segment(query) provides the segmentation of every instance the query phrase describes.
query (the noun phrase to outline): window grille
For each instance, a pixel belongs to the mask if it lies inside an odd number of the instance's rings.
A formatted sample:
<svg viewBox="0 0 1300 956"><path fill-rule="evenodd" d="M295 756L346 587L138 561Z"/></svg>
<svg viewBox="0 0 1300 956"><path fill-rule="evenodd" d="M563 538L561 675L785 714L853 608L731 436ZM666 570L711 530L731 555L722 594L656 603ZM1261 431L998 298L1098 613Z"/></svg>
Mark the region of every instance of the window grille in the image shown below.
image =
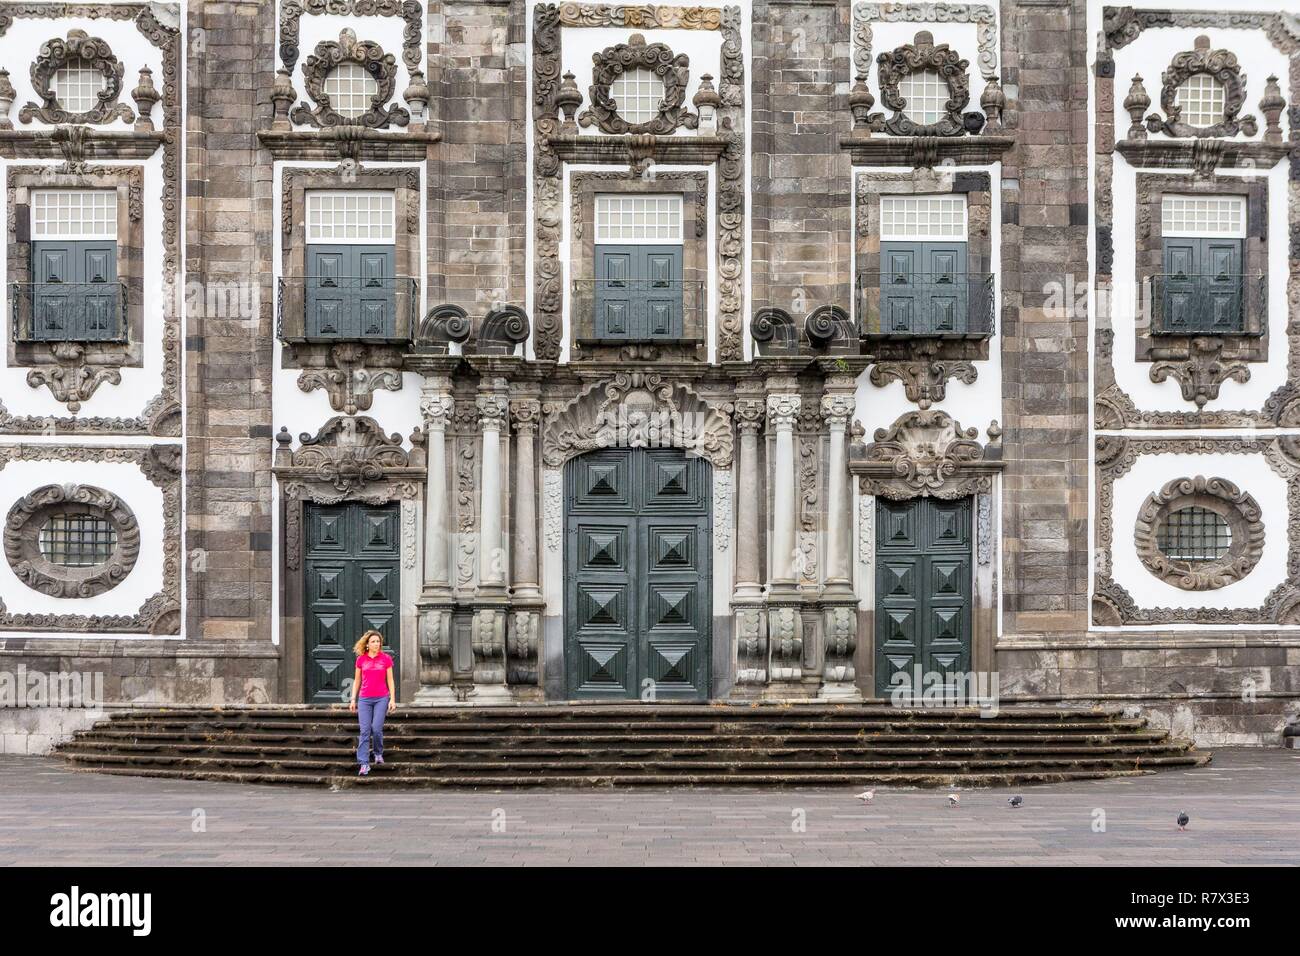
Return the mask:
<svg viewBox="0 0 1300 956"><path fill-rule="evenodd" d="M98 104L98 96L105 86L105 78L102 72L83 59L74 58L56 71L53 77L51 87L57 101L64 110L71 113L82 113L92 111Z"/></svg>
<svg viewBox="0 0 1300 956"><path fill-rule="evenodd" d="M341 115L348 118L354 118L362 115L370 109L374 98L378 93L378 86L375 80L361 65L353 63L344 63L333 69L326 77L323 88L330 101L332 108Z"/></svg>
<svg viewBox="0 0 1300 956"><path fill-rule="evenodd" d="M1170 559L1193 561L1211 561L1219 558L1228 551L1232 539L1231 530L1225 518L1216 512L1200 506L1190 506L1173 511L1165 519L1158 530L1157 547Z"/></svg>
<svg viewBox="0 0 1300 956"><path fill-rule="evenodd" d="M65 567L93 567L107 562L112 556L117 546L117 533L111 522L104 518L87 513L54 514L39 532L39 547L43 556L53 564Z"/></svg>
<svg viewBox="0 0 1300 956"><path fill-rule="evenodd" d="M1205 237L1244 238L1246 234L1246 204L1244 196L1208 196L1167 195L1162 198L1162 237Z"/></svg>
<svg viewBox="0 0 1300 956"><path fill-rule="evenodd" d="M938 72L930 69L906 74L899 83L899 92L905 102L904 114L914 123L921 125L930 125L938 122L946 114L945 105L949 97L949 88Z"/></svg>
<svg viewBox="0 0 1300 956"><path fill-rule="evenodd" d="M116 239L117 225L116 192L111 190L40 190L32 193L32 238L37 240L48 239Z"/></svg>
<svg viewBox="0 0 1300 956"><path fill-rule="evenodd" d="M610 92L620 116L627 122L634 125L650 121L656 117L665 94L664 82L649 69L637 68L620 74L611 85Z"/></svg>
<svg viewBox="0 0 1300 956"><path fill-rule="evenodd" d="M1192 75L1177 88L1176 101L1181 110L1182 121L1193 127L1204 127L1213 126L1223 121L1225 105L1225 90L1223 84L1209 74L1198 73Z"/></svg>

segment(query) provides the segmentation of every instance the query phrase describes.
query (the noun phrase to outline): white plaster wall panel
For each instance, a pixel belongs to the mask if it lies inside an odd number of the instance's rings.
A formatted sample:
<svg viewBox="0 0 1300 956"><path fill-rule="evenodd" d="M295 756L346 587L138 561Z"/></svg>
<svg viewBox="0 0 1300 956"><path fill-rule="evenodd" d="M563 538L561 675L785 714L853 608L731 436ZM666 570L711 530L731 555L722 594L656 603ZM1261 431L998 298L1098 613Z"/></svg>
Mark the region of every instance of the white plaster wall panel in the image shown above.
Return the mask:
<svg viewBox="0 0 1300 956"><path fill-rule="evenodd" d="M164 503L162 490L151 483L135 463L50 461L10 461L0 472L0 514L6 515L18 499L41 487L51 484L84 484L99 487L118 496L130 507L139 525L141 542L139 556L130 573L114 588L90 598L55 598L33 590L15 576L7 560L0 559L0 594L8 611L15 614L132 615L148 599L163 588L163 561Z"/></svg>
<svg viewBox="0 0 1300 956"><path fill-rule="evenodd" d="M1117 479L1114 486L1112 565L1114 580L1127 589L1140 607L1246 608L1261 606L1270 592L1287 578L1288 524L1297 517L1288 514L1286 482L1258 455L1154 454L1138 456L1131 471ZM1265 533L1264 549L1260 561L1246 577L1225 587L1208 591L1187 591L1160 580L1145 568L1138 557L1133 532L1138 512L1147 497L1173 479L1198 476L1226 478L1254 497L1262 510Z"/></svg>
<svg viewBox="0 0 1300 956"><path fill-rule="evenodd" d="M307 92L303 69L308 57L314 55L317 44L321 42L338 42L340 33L345 28L353 30L358 40L378 43L386 54L393 55L397 68L393 97L389 101L410 110L401 96L410 82L410 74L403 60L403 35L406 21L401 17L363 16L349 16L304 14L299 20L299 58L292 72L292 82L297 95L294 106L305 101L310 108L316 105ZM277 69L284 66L277 52L275 61ZM309 125L295 124L295 128L310 129ZM423 69L424 43L421 47ZM277 24L277 51L279 34Z"/></svg>

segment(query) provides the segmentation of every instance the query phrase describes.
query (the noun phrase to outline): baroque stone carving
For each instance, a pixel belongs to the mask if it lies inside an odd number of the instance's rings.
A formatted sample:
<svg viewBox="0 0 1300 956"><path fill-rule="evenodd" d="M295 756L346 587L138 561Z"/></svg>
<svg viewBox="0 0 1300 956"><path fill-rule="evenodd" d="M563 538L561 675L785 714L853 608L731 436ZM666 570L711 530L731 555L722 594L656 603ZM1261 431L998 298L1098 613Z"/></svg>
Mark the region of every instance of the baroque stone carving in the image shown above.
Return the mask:
<svg viewBox="0 0 1300 956"><path fill-rule="evenodd" d="M930 408L933 403L943 401L946 396L946 384L949 379L955 379L966 384L974 384L978 375L975 365L968 361L935 359L939 342L926 339L913 345L917 357L910 360L880 362L873 365L869 376L872 384L883 388L896 379L903 384L907 399L917 404L923 410Z"/></svg>
<svg viewBox="0 0 1300 956"><path fill-rule="evenodd" d="M347 494L363 490L369 483L380 481L393 469L402 470L410 467L409 455L402 447L401 436L396 433L386 436L376 421L368 417L336 416L324 424L314 437L307 432L300 435L301 448L291 456L292 467L307 472L314 480L332 485L338 493Z"/></svg>
<svg viewBox="0 0 1300 956"><path fill-rule="evenodd" d="M982 77L987 80L996 80L998 76L996 14L992 6L980 4L939 3L889 3L856 3L853 7L854 41L852 57L856 73L866 74L870 71L872 38L871 23L876 22L901 22L972 23L976 25L977 47L977 61Z"/></svg>
<svg viewBox="0 0 1300 956"><path fill-rule="evenodd" d="M358 343L340 343L331 347L329 353L333 369L304 369L296 382L301 391L309 393L319 388L326 389L332 409L347 415L354 415L371 407L375 390L399 391L402 386L401 353L394 349L381 347L377 348Z"/></svg>
<svg viewBox="0 0 1300 956"><path fill-rule="evenodd" d="M589 90L590 106L578 116L578 123L585 128L595 125L604 132L614 134L670 134L682 127L695 130L699 124L699 117L685 108L685 93L689 78L689 58L684 54L677 55L664 43L647 44L643 34L633 34L627 43L615 45L593 54L593 83ZM611 94L611 87L621 74L638 69L648 70L661 80L664 87L664 94L652 119L638 123L629 123L618 111L618 106Z"/></svg>
<svg viewBox="0 0 1300 956"><path fill-rule="evenodd" d="M322 41L304 63L303 72L308 94L317 105L314 109L304 102L295 107L291 115L293 122L322 128L345 127L387 128L391 124L406 126L410 118L408 111L399 105L387 105L393 99L396 79L396 62L392 54L386 54L378 43L358 40L354 30L345 27L340 33L338 41ZM376 91L366 112L354 117L344 116L334 108L324 86L329 74L341 65L350 63L360 66L376 82Z"/></svg>
<svg viewBox="0 0 1300 956"><path fill-rule="evenodd" d="M4 533L5 555L16 577L30 588L55 598L88 598L114 588L129 574L136 562L140 548L140 530L133 512L120 497L95 486L74 484L60 485L51 484L41 487L19 499L8 512ZM79 567L64 566L50 561L42 550L40 539L42 530L50 520L60 515L87 515L108 522L115 536L114 547L105 561L89 566Z"/></svg>
<svg viewBox="0 0 1300 956"><path fill-rule="evenodd" d="M557 469L546 469L543 484L543 533L547 550L553 553L558 553L562 542L563 530L563 474Z"/></svg>
<svg viewBox="0 0 1300 956"><path fill-rule="evenodd" d="M48 387L55 399L65 404L73 415L78 413L82 403L89 400L103 383L120 384L121 378L119 369L114 366L90 366L85 363L85 344L77 342L54 342L50 348L58 364L30 369L26 377L27 384L33 388Z"/></svg>
<svg viewBox="0 0 1300 956"><path fill-rule="evenodd" d="M733 529L732 502L732 471L719 469L713 472L713 543L717 550L724 552L729 550Z"/></svg>
<svg viewBox="0 0 1300 956"><path fill-rule="evenodd" d="M1254 116L1237 117L1246 97L1246 79L1234 54L1227 50L1211 50L1209 37L1203 35L1195 38L1195 50L1178 53L1162 76L1161 106L1167 116L1163 120L1156 112L1147 117L1146 126L1150 132L1162 132L1175 137L1209 137L1232 136L1240 132L1253 137L1259 130ZM1209 75L1224 87L1224 107L1220 122L1204 127L1194 127L1182 121L1182 111L1177 102L1178 89L1189 78L1199 74Z"/></svg>
<svg viewBox="0 0 1300 956"><path fill-rule="evenodd" d="M887 429L877 429L872 443L866 446L850 465L850 470L860 475L861 492L899 500L922 496L950 499L981 492L988 493L992 490L991 474L1001 468L1000 429L995 422L989 429L990 443L987 447L978 441L978 429L964 429L948 414L939 410L907 412Z"/></svg>
<svg viewBox="0 0 1300 956"><path fill-rule="evenodd" d="M1195 402L1199 409L1218 397L1220 386L1229 379L1242 383L1249 381L1250 373L1248 363L1240 360L1225 360L1222 356L1225 341L1219 337L1196 337L1191 340L1189 358L1180 360L1164 360L1153 363L1148 375L1153 383L1162 383L1171 375L1178 381L1184 400Z"/></svg>
<svg viewBox="0 0 1300 956"><path fill-rule="evenodd" d="M105 40L88 36L83 30L73 29L68 32L66 39L54 38L43 43L30 69L32 86L43 103L28 103L20 110L19 118L22 123L30 123L34 117L46 123L104 124L119 118L130 124L136 117L131 109L118 101L123 85L124 65L120 63ZM60 103L52 84L55 74L72 61L81 61L103 76L103 85L96 95L97 102L89 111L70 112Z"/></svg>
<svg viewBox="0 0 1300 956"><path fill-rule="evenodd" d="M1185 590L1200 591L1220 588L1246 577L1262 557L1265 535L1261 509L1253 497L1226 479L1197 476L1172 480L1146 498L1138 513L1134 530L1137 553L1145 567L1161 580ZM1187 507L1205 508L1219 515L1226 521L1231 533L1231 542L1226 552L1218 559L1193 561L1170 557L1160 550L1158 540L1161 526L1172 513Z"/></svg>
<svg viewBox="0 0 1300 956"><path fill-rule="evenodd" d="M299 58L300 19L304 14L350 16L370 16L401 17L405 22L403 33L403 61L409 72L418 69L421 63L424 40L423 5L417 0L282 0L280 7L279 53L285 68L292 71Z"/></svg>
<svg viewBox="0 0 1300 956"><path fill-rule="evenodd" d="M733 457L731 418L733 404L705 400L688 385L669 381L658 373L622 372L605 381L590 384L575 398L567 402L548 402L543 405L542 456L547 467L557 468L571 457L599 448L618 447L675 447L705 458L717 469L730 468Z"/></svg>
<svg viewBox="0 0 1300 956"><path fill-rule="evenodd" d="M969 102L969 83L966 71L970 63L945 44L934 45L932 33L921 31L916 34L913 44L904 44L878 57L878 69L882 103L896 113L882 125L887 132L903 136L961 136L968 132L964 125L962 111ZM949 96L940 119L933 124L918 124L905 114L907 103L900 91L900 82L909 75L923 71L935 71L947 85Z"/></svg>

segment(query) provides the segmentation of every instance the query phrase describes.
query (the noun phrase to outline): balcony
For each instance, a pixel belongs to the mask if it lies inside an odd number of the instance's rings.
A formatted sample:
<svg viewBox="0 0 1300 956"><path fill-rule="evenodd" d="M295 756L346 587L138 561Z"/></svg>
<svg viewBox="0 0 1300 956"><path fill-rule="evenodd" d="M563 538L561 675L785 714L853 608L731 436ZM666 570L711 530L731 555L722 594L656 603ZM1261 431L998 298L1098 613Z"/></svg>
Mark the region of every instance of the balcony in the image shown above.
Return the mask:
<svg viewBox="0 0 1300 956"><path fill-rule="evenodd" d="M1264 275L1175 273L1150 275L1143 283L1141 306L1152 336L1213 335L1262 336L1267 324L1267 283Z"/></svg>
<svg viewBox="0 0 1300 956"><path fill-rule="evenodd" d="M707 289L704 281L618 280L574 280L571 285L574 337L577 344L593 346L615 343L697 344L704 340Z"/></svg>
<svg viewBox="0 0 1300 956"><path fill-rule="evenodd" d="M127 343L127 294L126 283L116 281L71 283L67 282L10 283L9 302L13 341L19 343L66 342Z"/></svg>
<svg viewBox="0 0 1300 956"><path fill-rule="evenodd" d="M985 340L995 334L996 304L993 275L989 273L929 273L903 272L895 273L865 272L858 274L856 285L857 315L862 336L870 340L903 340L926 339Z"/></svg>
<svg viewBox="0 0 1300 956"><path fill-rule="evenodd" d="M317 343L360 342L380 344L405 344L410 342L420 306L418 282L410 277L383 278L352 276L288 276L279 278L277 288L277 337L284 343Z"/></svg>

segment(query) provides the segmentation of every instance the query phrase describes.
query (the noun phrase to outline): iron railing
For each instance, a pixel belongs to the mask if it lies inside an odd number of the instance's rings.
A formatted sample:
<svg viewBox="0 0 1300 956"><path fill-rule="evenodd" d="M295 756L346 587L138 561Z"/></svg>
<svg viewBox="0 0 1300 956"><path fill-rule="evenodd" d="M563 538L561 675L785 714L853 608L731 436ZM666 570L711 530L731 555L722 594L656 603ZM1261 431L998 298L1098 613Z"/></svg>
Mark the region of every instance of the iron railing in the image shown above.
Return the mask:
<svg viewBox="0 0 1300 956"><path fill-rule="evenodd" d="M1170 273L1150 275L1143 284L1141 308L1152 335L1203 335L1210 334L1262 335L1267 325L1267 282L1265 276L1229 273L1207 274ZM1253 316L1256 321L1246 321Z"/></svg>
<svg viewBox="0 0 1300 956"><path fill-rule="evenodd" d="M119 281L107 282L10 282L9 303L13 341L25 343L57 341L123 343L127 341L127 317L128 297L126 284Z"/></svg>
<svg viewBox="0 0 1300 956"><path fill-rule="evenodd" d="M993 273L970 273L864 272L858 274L856 284L857 320L863 336L869 338L955 338L984 339L993 335L996 327L996 302Z"/></svg>
<svg viewBox="0 0 1300 956"><path fill-rule="evenodd" d="M576 339L581 342L690 340L701 339L704 334L707 305L707 289L704 281L619 280L573 280L571 284L572 304ZM623 326L622 331L612 331L598 322L598 311L610 300L626 300L626 315L615 316L614 322ZM608 310L603 320L607 325L612 319Z"/></svg>
<svg viewBox="0 0 1300 956"><path fill-rule="evenodd" d="M381 278L350 276L283 276L277 281L277 337L283 342L324 342L353 341L409 343L417 323L420 305L418 281L410 277Z"/></svg>

